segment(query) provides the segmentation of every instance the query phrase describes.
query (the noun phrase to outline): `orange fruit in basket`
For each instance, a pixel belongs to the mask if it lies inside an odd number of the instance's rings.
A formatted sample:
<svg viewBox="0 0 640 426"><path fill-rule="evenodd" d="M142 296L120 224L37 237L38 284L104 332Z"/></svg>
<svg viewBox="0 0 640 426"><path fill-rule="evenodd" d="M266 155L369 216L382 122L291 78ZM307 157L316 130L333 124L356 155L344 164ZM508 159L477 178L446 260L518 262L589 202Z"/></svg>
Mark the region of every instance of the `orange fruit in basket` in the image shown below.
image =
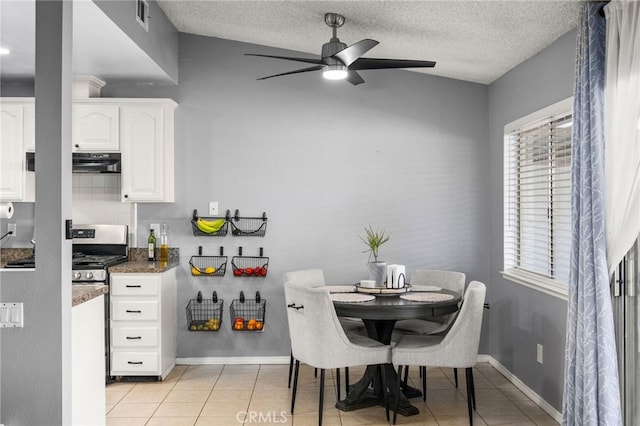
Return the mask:
<svg viewBox="0 0 640 426"><path fill-rule="evenodd" d="M258 330L262 330L263 326L263 322L261 321L256 321L255 325L255 329Z"/></svg>

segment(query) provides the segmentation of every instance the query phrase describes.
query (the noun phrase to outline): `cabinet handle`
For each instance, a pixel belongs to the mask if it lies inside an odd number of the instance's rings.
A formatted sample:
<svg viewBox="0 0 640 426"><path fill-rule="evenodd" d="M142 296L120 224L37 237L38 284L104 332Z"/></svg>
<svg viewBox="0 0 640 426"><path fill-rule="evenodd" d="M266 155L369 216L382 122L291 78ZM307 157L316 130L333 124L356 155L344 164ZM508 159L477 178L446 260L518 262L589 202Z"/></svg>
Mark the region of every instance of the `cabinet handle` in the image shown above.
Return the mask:
<svg viewBox="0 0 640 426"><path fill-rule="evenodd" d="M141 310L126 310L127 313L141 313Z"/></svg>
<svg viewBox="0 0 640 426"><path fill-rule="evenodd" d="M124 198L128 198L128 194L124 194Z"/></svg>
<svg viewBox="0 0 640 426"><path fill-rule="evenodd" d="M75 144L75 146L74 144L75 148L79 148L80 147L79 144Z"/></svg>
<svg viewBox="0 0 640 426"><path fill-rule="evenodd" d="M140 336L127 336L126 339L131 340L139 340L143 338Z"/></svg>
<svg viewBox="0 0 640 426"><path fill-rule="evenodd" d="M138 361L136 362L132 361L128 361L128 364L138 365L142 365L143 363L144 362Z"/></svg>
<svg viewBox="0 0 640 426"><path fill-rule="evenodd" d="M126 285L126 288L141 288L141 285Z"/></svg>

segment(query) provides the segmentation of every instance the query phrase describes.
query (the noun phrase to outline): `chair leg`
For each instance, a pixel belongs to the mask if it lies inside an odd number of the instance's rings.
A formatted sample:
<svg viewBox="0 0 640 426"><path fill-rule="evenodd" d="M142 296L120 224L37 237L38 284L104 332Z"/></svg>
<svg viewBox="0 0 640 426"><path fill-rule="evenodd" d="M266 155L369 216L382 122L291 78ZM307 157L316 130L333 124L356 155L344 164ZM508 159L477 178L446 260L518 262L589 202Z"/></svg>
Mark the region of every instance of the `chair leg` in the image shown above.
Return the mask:
<svg viewBox="0 0 640 426"><path fill-rule="evenodd" d="M453 371L454 371L455 387L458 388L458 373L457 368L454 368Z"/></svg>
<svg viewBox="0 0 640 426"><path fill-rule="evenodd" d="M409 366L405 366L404 371L403 386L403 390L407 391L406 390L408 386L408 378Z"/></svg>
<svg viewBox="0 0 640 426"><path fill-rule="evenodd" d="M401 379L402 371L402 367L400 364L398 367L398 371L396 384L396 388L394 394L394 409L393 422L392 422L395 426L397 418L397 414L399 407L399 396L401 391L400 388Z"/></svg>
<svg viewBox="0 0 640 426"><path fill-rule="evenodd" d="M288 388L291 388L292 373L293 371L294 358L292 353L291 351L290 360L289 370L288 381Z"/></svg>
<svg viewBox="0 0 640 426"><path fill-rule="evenodd" d="M471 393L473 405L474 412L476 409L476 404L475 391L475 387L473 377L472 367L470 372L471 386Z"/></svg>
<svg viewBox="0 0 640 426"><path fill-rule="evenodd" d="M427 371L426 366L421 366L420 368L422 372L422 386L423 398L423 402L426 402L427 388Z"/></svg>
<svg viewBox="0 0 640 426"><path fill-rule="evenodd" d="M381 374L381 378L383 393L385 408L385 410L387 422L389 422L390 418L389 413L389 389L388 389L386 373L385 366L386 365L382 364L378 367L380 370Z"/></svg>
<svg viewBox="0 0 640 426"><path fill-rule="evenodd" d="M294 379L292 396L291 411L292 416L294 413L294 409L296 396L298 380L299 366L299 360L295 360L295 368Z"/></svg>
<svg viewBox="0 0 640 426"><path fill-rule="evenodd" d="M340 370L338 367L336 370L336 376L337 394L337 400L340 401L341 399L341 392L340 387L341 389L340 376Z"/></svg>
<svg viewBox="0 0 640 426"><path fill-rule="evenodd" d="M323 405L324 397L325 372L325 369L320 369L320 380L319 401L319 426L323 425L322 424Z"/></svg>
<svg viewBox="0 0 640 426"><path fill-rule="evenodd" d="M473 426L473 417L472 400L473 398L471 389L473 380L471 368L466 368L466 373L467 395L467 402L468 408L469 422L470 426Z"/></svg>
<svg viewBox="0 0 640 426"><path fill-rule="evenodd" d="M348 395L349 391L349 367L345 367L345 394Z"/></svg>

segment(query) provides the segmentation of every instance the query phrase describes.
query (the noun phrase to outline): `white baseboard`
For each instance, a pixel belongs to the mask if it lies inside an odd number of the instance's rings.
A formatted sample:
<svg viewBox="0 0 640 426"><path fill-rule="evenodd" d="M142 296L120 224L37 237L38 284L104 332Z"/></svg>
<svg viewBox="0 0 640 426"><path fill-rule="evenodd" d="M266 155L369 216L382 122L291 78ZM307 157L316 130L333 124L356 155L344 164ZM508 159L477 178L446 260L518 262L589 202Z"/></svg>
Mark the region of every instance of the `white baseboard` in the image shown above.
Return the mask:
<svg viewBox="0 0 640 426"><path fill-rule="evenodd" d="M176 364L185 365L218 365L222 364L235 365L244 365L267 364L271 365L278 364L289 364L290 360L290 356L276 356L252 357L196 357L176 358Z"/></svg>
<svg viewBox="0 0 640 426"><path fill-rule="evenodd" d="M559 412L539 395L530 388L504 366L490 355L478 355L477 360L479 362L487 362L502 374L530 399L544 410L548 414L555 419L558 423L562 424L562 413Z"/></svg>
<svg viewBox="0 0 640 426"><path fill-rule="evenodd" d="M290 356L267 356L263 357L189 357L176 359L176 364L181 365L219 365L223 364L232 365L249 365L264 364L266 365L289 364L290 360ZM539 406L559 423L562 423L562 414L558 411L511 372L504 366L490 355L478 355L477 362L486 362L493 366L530 399Z"/></svg>

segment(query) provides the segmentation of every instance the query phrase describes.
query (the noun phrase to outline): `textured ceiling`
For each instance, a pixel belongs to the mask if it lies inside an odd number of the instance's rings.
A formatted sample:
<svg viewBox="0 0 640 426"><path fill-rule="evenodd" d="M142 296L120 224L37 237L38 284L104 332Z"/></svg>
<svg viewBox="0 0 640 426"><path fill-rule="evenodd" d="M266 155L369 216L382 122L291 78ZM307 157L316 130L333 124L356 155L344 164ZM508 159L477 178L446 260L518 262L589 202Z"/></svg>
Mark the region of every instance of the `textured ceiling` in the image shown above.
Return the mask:
<svg viewBox="0 0 640 426"><path fill-rule="evenodd" d="M365 38L376 39L380 44L367 53L365 57L437 61L436 68L415 70L429 74L488 84L549 45L577 25L581 1L517 1L462 0L438 1L192 1L159 0L159 4L170 20L180 32L210 36L302 52L319 56L322 44L331 39L331 28L324 23L324 13L335 12L344 15L346 19L342 28L338 29L338 38L349 45ZM283 61L283 71L300 68L299 64ZM263 61L272 59L254 58Z"/></svg>

